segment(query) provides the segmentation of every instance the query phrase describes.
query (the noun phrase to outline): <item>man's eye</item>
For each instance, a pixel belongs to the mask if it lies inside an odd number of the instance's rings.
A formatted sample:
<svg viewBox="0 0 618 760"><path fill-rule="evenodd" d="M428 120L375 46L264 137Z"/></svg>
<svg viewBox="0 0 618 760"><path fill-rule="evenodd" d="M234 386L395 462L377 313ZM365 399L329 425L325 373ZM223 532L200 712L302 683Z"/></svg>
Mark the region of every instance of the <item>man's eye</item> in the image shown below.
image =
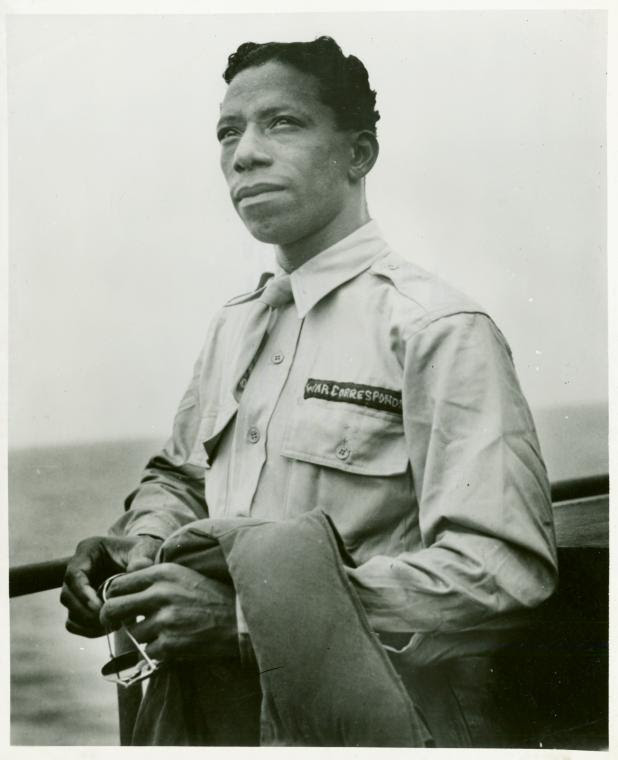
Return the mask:
<svg viewBox="0 0 618 760"><path fill-rule="evenodd" d="M217 133L217 137L220 143L228 140L238 135L238 129L230 127L226 127L221 129Z"/></svg>
<svg viewBox="0 0 618 760"><path fill-rule="evenodd" d="M284 116L280 116L275 118L272 123L271 127L284 126L293 126L298 125L296 121L290 117Z"/></svg>

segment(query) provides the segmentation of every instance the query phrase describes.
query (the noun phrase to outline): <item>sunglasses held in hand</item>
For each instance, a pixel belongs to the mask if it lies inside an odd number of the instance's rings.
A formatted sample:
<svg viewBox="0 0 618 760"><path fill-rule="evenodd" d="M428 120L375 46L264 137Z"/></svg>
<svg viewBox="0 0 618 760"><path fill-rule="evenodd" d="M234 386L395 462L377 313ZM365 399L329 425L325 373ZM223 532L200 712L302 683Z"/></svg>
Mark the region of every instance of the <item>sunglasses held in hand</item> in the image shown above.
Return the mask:
<svg viewBox="0 0 618 760"><path fill-rule="evenodd" d="M145 650L145 646L136 640L124 624L121 628L136 649L118 654L114 654L110 637L110 631L105 632L111 659L103 667L101 671L102 676L107 680L122 686L127 687L147 679L160 667L160 662L149 657ZM108 599L108 590L112 581L125 573L119 573L108 578L97 591L104 604Z"/></svg>

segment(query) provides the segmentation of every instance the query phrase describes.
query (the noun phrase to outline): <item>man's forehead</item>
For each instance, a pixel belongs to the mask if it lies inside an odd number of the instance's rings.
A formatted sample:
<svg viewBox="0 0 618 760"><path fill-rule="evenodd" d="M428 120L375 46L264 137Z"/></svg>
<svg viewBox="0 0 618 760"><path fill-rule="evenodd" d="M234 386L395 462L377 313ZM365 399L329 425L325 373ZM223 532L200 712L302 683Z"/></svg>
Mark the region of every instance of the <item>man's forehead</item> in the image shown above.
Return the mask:
<svg viewBox="0 0 618 760"><path fill-rule="evenodd" d="M279 96L267 97L267 93L260 93L257 97L243 98L227 101L222 101L219 108L221 117L231 117L235 116L268 114L277 111L300 111L309 114L316 110L317 100L310 98L305 99L299 98L288 98L283 95Z"/></svg>
<svg viewBox="0 0 618 760"><path fill-rule="evenodd" d="M313 110L321 105L318 82L314 76L299 71L288 65L277 62L270 62L261 66L249 68L239 73L229 85L224 98L220 105L220 111L222 115L235 112L255 111L278 108L302 108L306 110Z"/></svg>

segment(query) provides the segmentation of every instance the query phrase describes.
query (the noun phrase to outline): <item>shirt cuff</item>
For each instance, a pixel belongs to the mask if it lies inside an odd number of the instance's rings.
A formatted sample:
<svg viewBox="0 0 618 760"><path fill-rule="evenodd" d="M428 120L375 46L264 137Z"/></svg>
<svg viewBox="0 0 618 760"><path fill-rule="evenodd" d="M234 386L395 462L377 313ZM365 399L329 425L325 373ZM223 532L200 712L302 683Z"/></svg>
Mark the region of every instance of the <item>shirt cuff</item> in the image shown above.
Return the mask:
<svg viewBox="0 0 618 760"><path fill-rule="evenodd" d="M108 531L108 535L128 537L146 535L163 540L167 538L180 527L174 519L168 515L157 513L152 513L140 514L129 510L118 518Z"/></svg>

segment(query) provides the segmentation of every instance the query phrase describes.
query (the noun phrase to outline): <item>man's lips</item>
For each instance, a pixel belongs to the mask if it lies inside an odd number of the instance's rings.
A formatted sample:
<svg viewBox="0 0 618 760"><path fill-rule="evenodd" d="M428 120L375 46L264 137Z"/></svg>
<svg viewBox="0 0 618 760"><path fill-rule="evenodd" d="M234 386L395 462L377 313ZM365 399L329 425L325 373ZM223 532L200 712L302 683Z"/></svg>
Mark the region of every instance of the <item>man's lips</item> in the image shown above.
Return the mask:
<svg viewBox="0 0 618 760"><path fill-rule="evenodd" d="M233 196L237 202L247 198L251 198L264 193L283 190L282 186L269 183L259 183L247 186L243 186L234 191Z"/></svg>

